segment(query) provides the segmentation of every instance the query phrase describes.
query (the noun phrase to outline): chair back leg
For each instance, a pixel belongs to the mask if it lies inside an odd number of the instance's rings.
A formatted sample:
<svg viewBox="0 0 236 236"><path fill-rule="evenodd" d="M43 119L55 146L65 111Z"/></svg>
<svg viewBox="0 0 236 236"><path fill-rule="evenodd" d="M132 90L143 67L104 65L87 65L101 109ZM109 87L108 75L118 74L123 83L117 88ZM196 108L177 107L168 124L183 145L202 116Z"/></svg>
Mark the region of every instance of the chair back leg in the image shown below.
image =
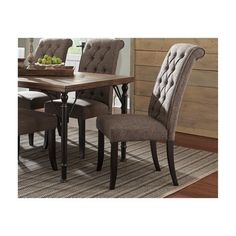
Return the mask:
<svg viewBox="0 0 236 236"><path fill-rule="evenodd" d="M79 117L78 119L79 131L79 158L84 159L85 157L85 120L83 118Z"/></svg>
<svg viewBox="0 0 236 236"><path fill-rule="evenodd" d="M116 189L115 188L117 174L117 170L118 156L118 142L113 142L115 143L111 143L111 152L110 169L110 190Z"/></svg>
<svg viewBox="0 0 236 236"><path fill-rule="evenodd" d="M49 149L48 147L49 153L49 159L53 170L58 170L56 159L56 151L55 134L55 129L53 129L48 131L48 140L49 146L48 144Z"/></svg>
<svg viewBox="0 0 236 236"><path fill-rule="evenodd" d="M174 186L178 186L178 183L176 175L174 159L174 141L168 140L167 141L166 145L167 149L167 156L169 168L172 179L173 184Z"/></svg>
<svg viewBox="0 0 236 236"><path fill-rule="evenodd" d="M34 133L30 133L29 135L28 133L29 141L29 145L32 146L34 145Z"/></svg>
<svg viewBox="0 0 236 236"><path fill-rule="evenodd" d="M156 141L150 141L150 145L151 149L152 157L156 171L160 171L161 170L160 167L157 154Z"/></svg>
<svg viewBox="0 0 236 236"><path fill-rule="evenodd" d="M97 171L101 171L103 163L104 157L104 136L103 134L99 129L98 134L98 158L97 167Z"/></svg>

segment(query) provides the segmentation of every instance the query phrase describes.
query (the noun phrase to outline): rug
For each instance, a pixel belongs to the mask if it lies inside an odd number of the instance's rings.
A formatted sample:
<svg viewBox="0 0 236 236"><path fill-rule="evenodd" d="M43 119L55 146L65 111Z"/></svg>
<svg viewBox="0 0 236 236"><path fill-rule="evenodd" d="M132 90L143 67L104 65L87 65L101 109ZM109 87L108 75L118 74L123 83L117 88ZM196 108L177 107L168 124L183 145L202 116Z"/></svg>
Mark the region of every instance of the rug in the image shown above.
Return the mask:
<svg viewBox="0 0 236 236"><path fill-rule="evenodd" d="M57 137L56 151L59 170L54 172L51 168L48 157L48 151L42 148L43 140L43 133L35 133L34 147L28 146L28 135L22 135L19 161L18 168L18 197L21 198L159 198L167 196L187 186L216 171L218 165L217 154L205 151L176 146L174 150L175 154L175 163L179 186L173 186L170 175L166 157L166 145L162 143L157 143L157 152L161 168L161 172L155 171L150 150L149 142L127 142L127 161L118 163L118 172L117 176L116 189L111 191L109 190L110 166L110 142L105 138L105 157L102 171L96 172L97 152L97 132L86 130L86 159L79 159L78 132L77 128L69 128L68 133L68 169L67 182L60 184L60 162L61 158L60 149L60 137Z"/></svg>

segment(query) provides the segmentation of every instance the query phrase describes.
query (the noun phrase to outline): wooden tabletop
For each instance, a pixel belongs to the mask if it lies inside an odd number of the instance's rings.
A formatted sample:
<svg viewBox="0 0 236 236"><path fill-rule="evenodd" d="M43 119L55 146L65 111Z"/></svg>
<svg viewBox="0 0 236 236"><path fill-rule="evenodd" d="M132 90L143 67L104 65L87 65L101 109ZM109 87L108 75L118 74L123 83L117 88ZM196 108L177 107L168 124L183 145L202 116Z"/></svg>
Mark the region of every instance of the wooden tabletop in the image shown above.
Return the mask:
<svg viewBox="0 0 236 236"><path fill-rule="evenodd" d="M82 90L94 88L99 87L117 85L122 84L129 83L134 81L134 77L114 75L102 74L96 73L76 72L72 77L38 76L20 76L18 79L18 87L22 87L27 88L43 90L61 92L69 92Z"/></svg>

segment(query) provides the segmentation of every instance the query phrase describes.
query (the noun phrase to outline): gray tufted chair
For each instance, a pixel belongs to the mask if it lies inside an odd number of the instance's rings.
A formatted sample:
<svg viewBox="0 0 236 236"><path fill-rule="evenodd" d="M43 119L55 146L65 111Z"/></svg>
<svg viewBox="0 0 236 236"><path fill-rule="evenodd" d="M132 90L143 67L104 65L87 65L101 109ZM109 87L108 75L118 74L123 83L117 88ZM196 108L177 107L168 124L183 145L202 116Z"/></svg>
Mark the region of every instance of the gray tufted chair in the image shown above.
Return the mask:
<svg viewBox="0 0 236 236"><path fill-rule="evenodd" d="M75 95L78 97L70 117L78 119L79 131L79 154L80 158L84 158L85 154L85 120L91 118L96 117L100 115L107 114L111 113L112 109L112 87L102 87L104 88L99 88L81 91ZM80 72L100 73L107 74L115 74L119 52L124 46L124 42L122 40L110 39L92 39L87 41L84 49L84 53L82 54L79 69ZM45 112L56 113L61 104L61 100L53 100L54 104L47 102L45 104ZM73 103L75 99L68 99L68 111L70 111Z"/></svg>
<svg viewBox="0 0 236 236"><path fill-rule="evenodd" d="M18 111L18 153L19 155L20 143L20 135L22 135L35 132L47 130L48 131L49 139L49 159L53 170L57 170L56 154L55 135L55 129L57 126L57 119L55 115L49 114L42 112L19 108Z"/></svg>
<svg viewBox="0 0 236 236"><path fill-rule="evenodd" d="M160 170L159 164L156 151L156 141L165 141L167 145L167 158L171 176L174 186L178 185L175 169L174 160L174 148L175 132L177 124L178 116L184 91L193 65L195 61L204 56L205 52L204 49L192 44L176 44L171 47L164 60L158 75L156 81L151 98L148 111L148 116L142 115L136 115L132 114L128 115L105 115L97 118L97 126L99 134L98 160L97 169L99 172L102 167L104 155L104 135L111 141L111 166L110 189L114 189L115 187L117 171L118 149L118 142L151 140L150 141L152 156L156 170Z"/></svg>
<svg viewBox="0 0 236 236"><path fill-rule="evenodd" d="M37 47L34 54L34 61L37 62L38 58L41 58L46 54L50 56L56 56L61 58L63 62L65 62L67 54L68 49L72 46L72 42L73 43L71 39L61 39L51 38L47 38L45 39L41 39L38 46ZM20 91L22 92L18 92L18 107L33 110L41 108L43 108L46 101L50 100L48 96L44 93L37 91ZM33 145L33 135L31 134L29 135L30 139L30 145ZM60 96L56 93L52 93L52 96L56 97Z"/></svg>

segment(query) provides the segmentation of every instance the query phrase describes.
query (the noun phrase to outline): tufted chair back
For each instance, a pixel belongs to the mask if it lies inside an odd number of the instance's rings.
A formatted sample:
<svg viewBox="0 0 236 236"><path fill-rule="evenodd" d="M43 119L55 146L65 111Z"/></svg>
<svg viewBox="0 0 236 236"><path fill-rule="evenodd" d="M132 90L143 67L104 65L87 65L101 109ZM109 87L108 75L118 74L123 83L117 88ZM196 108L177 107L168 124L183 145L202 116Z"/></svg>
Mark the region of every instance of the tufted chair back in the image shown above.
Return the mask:
<svg viewBox="0 0 236 236"><path fill-rule="evenodd" d="M72 46L73 42L71 39L65 39L47 38L45 39L41 39L37 48L36 47L34 58L35 62L37 62L38 58L41 58L46 54L50 56L55 56L61 58L63 62L65 62L67 54L68 49Z"/></svg>
<svg viewBox="0 0 236 236"><path fill-rule="evenodd" d="M122 40L110 39L91 39L93 40L88 40L86 44L84 49L84 53L82 54L79 69L80 72L103 73L106 74L115 74L119 52L124 46L124 42ZM102 87L104 88L89 89L91 90L81 91L79 97L84 98L93 99L104 103L109 106L109 110L111 113L112 97L112 87Z"/></svg>
<svg viewBox="0 0 236 236"><path fill-rule="evenodd" d="M175 136L175 131L177 123L178 116L180 109L182 99L187 82L194 62L205 55L204 49L198 46L190 44L176 44L171 47L164 60L158 75L156 81L151 98L148 111L149 116L150 116L162 123L166 127L168 131L168 140L174 140Z"/></svg>

